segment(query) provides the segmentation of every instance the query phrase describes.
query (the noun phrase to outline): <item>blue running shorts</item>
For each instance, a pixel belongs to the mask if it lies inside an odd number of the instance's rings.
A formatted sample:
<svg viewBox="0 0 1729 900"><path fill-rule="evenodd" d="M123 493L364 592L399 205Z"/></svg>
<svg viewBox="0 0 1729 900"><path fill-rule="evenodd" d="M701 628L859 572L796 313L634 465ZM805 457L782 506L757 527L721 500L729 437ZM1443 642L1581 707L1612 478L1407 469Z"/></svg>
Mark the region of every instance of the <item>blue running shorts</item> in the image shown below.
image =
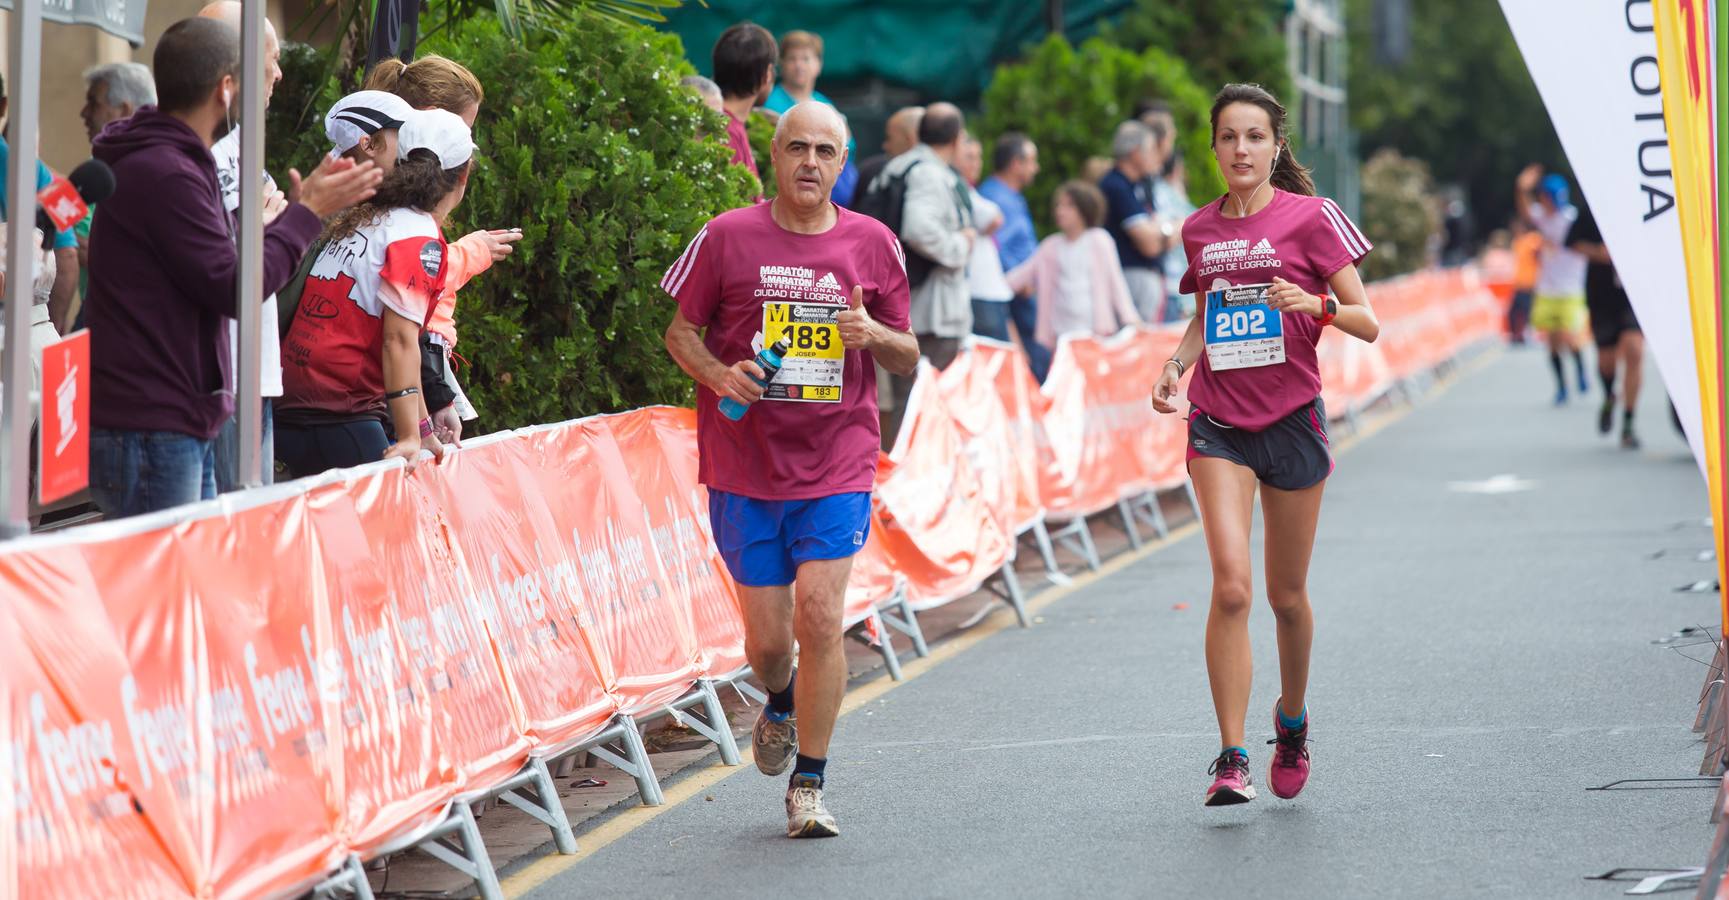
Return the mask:
<svg viewBox="0 0 1729 900"><path fill-rule="evenodd" d="M710 489L709 494L710 517L715 540L735 582L750 588L793 585L798 568L803 562L851 557L862 549L870 529L871 494L863 491L805 500L781 501L763 500Z"/></svg>

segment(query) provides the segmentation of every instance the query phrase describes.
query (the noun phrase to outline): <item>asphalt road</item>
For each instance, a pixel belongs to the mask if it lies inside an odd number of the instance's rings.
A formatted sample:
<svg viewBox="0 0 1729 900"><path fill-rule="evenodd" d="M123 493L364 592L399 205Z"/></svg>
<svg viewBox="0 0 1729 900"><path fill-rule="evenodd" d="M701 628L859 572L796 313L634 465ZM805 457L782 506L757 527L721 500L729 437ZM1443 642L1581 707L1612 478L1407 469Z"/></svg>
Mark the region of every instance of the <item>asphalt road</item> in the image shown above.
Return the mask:
<svg viewBox="0 0 1729 900"><path fill-rule="evenodd" d="M1669 422L1654 381L1645 394L1644 452L1624 452L1593 432L1595 402L1551 409L1546 360L1531 350L1493 358L1344 454L1328 491L1311 583L1319 628L1310 697L1315 776L1301 798L1213 810L1200 805L1217 741L1204 671L1202 633L1209 588L1205 544L1194 534L1049 605L1034 629L1001 631L842 719L831 760L828 799L844 834L827 842L784 839L783 784L746 766L545 881L531 897L1246 897L1617 897L1628 885L1584 880L1609 868L1700 865L1710 840L1708 789L1586 791L1617 779L1694 775L1703 752L1690 728L1704 667L1680 655L1708 656L1710 648L1654 644L1685 626L1716 623L1716 596L1675 593L1674 587L1712 574L1693 554L1710 545L1703 481ZM1251 619L1258 664L1249 733L1259 783L1264 784L1266 716L1278 692L1271 616L1263 605Z"/></svg>

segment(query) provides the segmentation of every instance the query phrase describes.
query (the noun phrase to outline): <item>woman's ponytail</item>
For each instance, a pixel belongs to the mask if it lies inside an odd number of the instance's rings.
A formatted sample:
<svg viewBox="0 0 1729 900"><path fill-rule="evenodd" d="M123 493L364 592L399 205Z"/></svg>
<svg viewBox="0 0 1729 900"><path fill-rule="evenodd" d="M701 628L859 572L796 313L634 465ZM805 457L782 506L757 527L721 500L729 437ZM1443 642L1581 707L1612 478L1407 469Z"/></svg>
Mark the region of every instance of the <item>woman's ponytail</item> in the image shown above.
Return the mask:
<svg viewBox="0 0 1729 900"><path fill-rule="evenodd" d="M1288 143L1281 145L1271 173L1271 182L1275 188L1289 193L1315 197L1317 192L1309 168L1300 163Z"/></svg>

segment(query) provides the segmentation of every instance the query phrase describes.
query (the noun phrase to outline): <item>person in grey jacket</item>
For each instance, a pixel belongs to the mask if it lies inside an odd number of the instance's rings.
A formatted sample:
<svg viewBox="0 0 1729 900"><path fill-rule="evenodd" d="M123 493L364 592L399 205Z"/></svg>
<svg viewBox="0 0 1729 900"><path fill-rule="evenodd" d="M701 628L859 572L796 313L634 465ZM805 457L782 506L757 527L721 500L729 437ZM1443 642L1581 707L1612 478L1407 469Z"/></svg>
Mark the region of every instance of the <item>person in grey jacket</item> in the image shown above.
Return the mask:
<svg viewBox="0 0 1729 900"><path fill-rule="evenodd" d="M965 134L962 112L950 102L929 105L919 126L919 145L886 164L884 178L906 174L905 202L899 236L907 253L909 274L913 284L911 299L911 323L924 357L940 370L953 361L962 339L972 331L971 299L966 269L976 235L967 187L953 168ZM914 376L893 376L893 409L884 416L883 447L892 447ZM916 276L920 269L929 269L921 280Z"/></svg>

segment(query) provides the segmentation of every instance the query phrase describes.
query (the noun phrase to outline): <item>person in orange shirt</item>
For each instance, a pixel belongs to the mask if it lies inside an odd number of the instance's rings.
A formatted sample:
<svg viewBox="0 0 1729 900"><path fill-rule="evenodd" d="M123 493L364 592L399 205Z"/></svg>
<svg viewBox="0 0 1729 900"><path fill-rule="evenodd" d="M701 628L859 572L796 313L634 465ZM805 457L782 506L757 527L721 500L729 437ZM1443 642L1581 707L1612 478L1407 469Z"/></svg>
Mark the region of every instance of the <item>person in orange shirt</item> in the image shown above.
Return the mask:
<svg viewBox="0 0 1729 900"><path fill-rule="evenodd" d="M1515 221L1513 226L1515 235L1512 246L1515 264L1513 285L1514 292L1508 315L1508 330L1510 342L1515 345L1524 345L1534 296L1534 292L1540 269L1540 255L1543 245L1543 236L1521 218Z"/></svg>
<svg viewBox="0 0 1729 900"><path fill-rule="evenodd" d="M433 387L428 392L428 404L448 400L433 413L433 424L438 437L446 443L459 442L464 421L478 417L457 382L450 364L457 341L454 313L459 288L513 252L513 244L523 237L520 228L476 231L448 245L446 257L446 282L423 334L423 382ZM427 55L407 65L398 60L382 60L369 73L365 88L396 93L417 110L442 109L460 116L472 129L485 94L477 78L463 65L441 56ZM438 385L448 385L448 394L437 390Z"/></svg>

